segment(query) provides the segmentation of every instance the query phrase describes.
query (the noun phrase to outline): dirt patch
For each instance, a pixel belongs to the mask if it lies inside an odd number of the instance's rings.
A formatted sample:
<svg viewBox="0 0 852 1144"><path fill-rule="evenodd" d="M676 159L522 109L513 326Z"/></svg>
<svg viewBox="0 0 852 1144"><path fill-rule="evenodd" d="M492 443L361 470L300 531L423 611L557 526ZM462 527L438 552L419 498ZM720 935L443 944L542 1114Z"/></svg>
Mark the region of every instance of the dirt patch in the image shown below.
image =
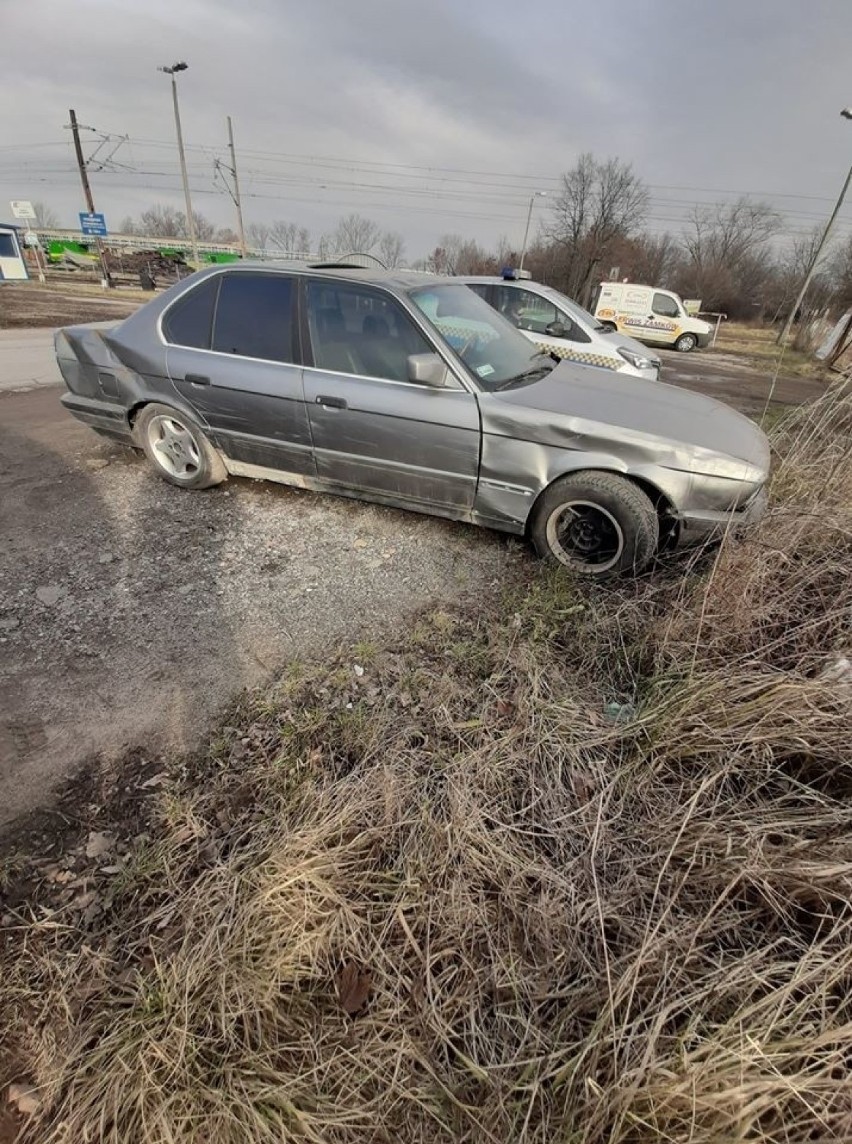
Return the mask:
<svg viewBox="0 0 852 1144"><path fill-rule="evenodd" d="M52 389L0 396L0 495L3 505L3 542L0 563L0 823L44 799L54 782L96 757L112 758L133 745L183 749L193 744L216 709L242 688L266 679L293 656L312 655L342 637L370 642L429 600L454 600L468 592L494 593L527 554L523 545L494 533L395 510L240 479L205 493L186 493L160 481L134 451L104 442L65 413Z"/></svg>
<svg viewBox="0 0 852 1144"><path fill-rule="evenodd" d="M69 283L68 286L42 285L36 282L14 283L0 284L0 328L56 327L72 324L123 318L134 312L146 297L141 293L122 296Z"/></svg>

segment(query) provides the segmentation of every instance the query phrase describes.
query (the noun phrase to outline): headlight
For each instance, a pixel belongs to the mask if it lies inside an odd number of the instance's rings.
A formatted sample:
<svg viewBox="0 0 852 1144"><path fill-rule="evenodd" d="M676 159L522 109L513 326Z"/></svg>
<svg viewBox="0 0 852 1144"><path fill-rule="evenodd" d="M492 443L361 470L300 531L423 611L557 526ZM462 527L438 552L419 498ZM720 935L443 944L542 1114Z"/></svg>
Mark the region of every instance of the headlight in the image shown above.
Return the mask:
<svg viewBox="0 0 852 1144"><path fill-rule="evenodd" d="M661 363L659 358L654 357L642 354L626 348L618 347L617 352L621 357L635 368L643 370L652 369L659 369Z"/></svg>

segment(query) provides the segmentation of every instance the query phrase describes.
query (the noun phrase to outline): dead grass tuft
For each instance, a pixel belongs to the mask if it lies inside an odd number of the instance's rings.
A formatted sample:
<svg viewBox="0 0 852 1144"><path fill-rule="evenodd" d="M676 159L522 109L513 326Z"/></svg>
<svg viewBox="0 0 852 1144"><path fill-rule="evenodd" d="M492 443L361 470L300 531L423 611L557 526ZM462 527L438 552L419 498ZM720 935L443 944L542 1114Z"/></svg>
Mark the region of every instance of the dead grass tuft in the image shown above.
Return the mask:
<svg viewBox="0 0 852 1144"><path fill-rule="evenodd" d="M129 856L124 882L94 932L69 931L37 913L20 922L5 961L4 992L16 1006L18 1043L43 1100L29 1138L45 1142L486 1141L679 1142L835 1140L852 1136L852 864L849 729L852 686L835 666L852 641L850 398L835 391L778 427L774 509L751 537L616 590L576 585L546 571L475 612L424 617L405 642L294 672L235 711L207 754L164 788L153 834Z"/></svg>

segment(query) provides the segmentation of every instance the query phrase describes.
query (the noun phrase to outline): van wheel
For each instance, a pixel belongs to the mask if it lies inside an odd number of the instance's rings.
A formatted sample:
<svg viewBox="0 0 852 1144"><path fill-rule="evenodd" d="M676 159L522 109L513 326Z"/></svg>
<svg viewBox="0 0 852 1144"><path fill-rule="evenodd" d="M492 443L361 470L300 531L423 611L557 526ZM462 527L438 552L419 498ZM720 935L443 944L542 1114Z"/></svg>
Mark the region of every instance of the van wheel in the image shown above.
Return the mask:
<svg viewBox="0 0 852 1144"><path fill-rule="evenodd" d="M219 484L227 478L227 471L221 458L194 421L183 413L163 404L150 404L141 411L134 427L136 437L150 462L161 477L172 484L189 489L202 489Z"/></svg>
<svg viewBox="0 0 852 1144"><path fill-rule="evenodd" d="M697 346L697 339L695 335L691 333L684 333L678 338L674 344L675 351L684 352L690 352Z"/></svg>
<svg viewBox="0 0 852 1144"><path fill-rule="evenodd" d="M627 479L612 473L591 470L573 473L554 482L540 497L531 526L531 537L540 556L555 561L576 572L596 578L619 573L638 572L648 565L656 550L659 538L659 524L655 507L643 491Z"/></svg>
<svg viewBox="0 0 852 1144"><path fill-rule="evenodd" d="M606 333L613 333L617 332L617 326L613 323L606 321L600 323Z"/></svg>

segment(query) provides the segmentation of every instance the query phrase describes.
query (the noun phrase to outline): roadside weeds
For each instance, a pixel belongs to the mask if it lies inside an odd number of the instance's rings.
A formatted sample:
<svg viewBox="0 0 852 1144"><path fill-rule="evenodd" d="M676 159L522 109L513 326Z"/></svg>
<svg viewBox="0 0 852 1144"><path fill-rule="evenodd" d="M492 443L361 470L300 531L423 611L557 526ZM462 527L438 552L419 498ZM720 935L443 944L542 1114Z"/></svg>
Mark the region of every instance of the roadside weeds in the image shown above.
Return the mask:
<svg viewBox="0 0 852 1144"><path fill-rule="evenodd" d="M432 611L397 641L356 645L324 664L295 664L273 687L246 695L226 717L207 750L185 760L145 760L127 792L134 815L106 812L72 831L67 858L45 861L26 852L7 864L0 953L2 1022L12 1040L15 1082L36 1093L22 1139L42 1141L538 1141L606 1142L842 1139L852 1134L852 966L850 688L835 666L851 644L852 399L835 390L776 426L773 511L752 535L617 587L591 587L544 568L474 609Z"/></svg>

